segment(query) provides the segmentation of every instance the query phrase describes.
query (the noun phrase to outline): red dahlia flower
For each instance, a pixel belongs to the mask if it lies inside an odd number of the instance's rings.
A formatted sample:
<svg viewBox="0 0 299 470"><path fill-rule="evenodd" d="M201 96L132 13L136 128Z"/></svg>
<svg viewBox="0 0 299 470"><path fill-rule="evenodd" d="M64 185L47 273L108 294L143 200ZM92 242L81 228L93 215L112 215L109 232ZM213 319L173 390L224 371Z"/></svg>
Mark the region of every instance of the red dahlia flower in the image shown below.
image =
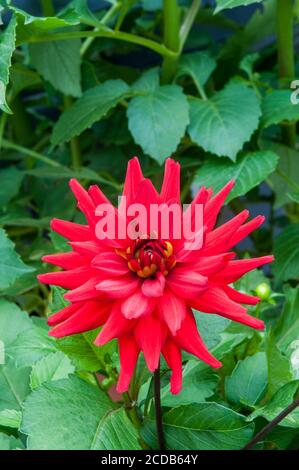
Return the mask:
<svg viewBox="0 0 299 470"><path fill-rule="evenodd" d="M71 180L70 186L87 221L87 226L54 218L50 228L68 239L73 251L65 253L46 256L42 260L60 267L63 271L39 275L39 281L48 284L57 285L70 291L64 295L71 304L49 318L48 323L52 328L50 335L58 338L102 327L94 343L99 347L116 337L119 344L121 370L117 388L119 392L127 391L140 351L143 352L148 368L152 372L157 368L161 352L172 372L171 379L171 393L179 393L182 386L182 349L194 355L214 368L220 367L221 363L209 353L198 332L192 308L205 312L216 314L260 330L264 328L263 322L247 314L243 304L255 305L260 299L234 290L232 284L247 272L273 260L272 255L253 259L234 260L235 254L230 249L263 223L265 217L259 216L246 223L249 213L245 210L221 226L215 228L216 220L222 206L234 183L230 182L214 197L211 190L202 187L189 208L181 216L182 220L189 216L194 227L195 204L203 205L203 247L193 250L186 249L184 236L179 239L160 239L158 234L150 238L148 232L135 240L121 238L99 240L96 234L96 226L101 217L95 214L97 206L110 203L97 186L91 186L87 192L76 180ZM129 161L123 194L126 198L128 206L133 203L143 204L148 210L151 204L180 204L180 165L171 159L167 159L164 179L160 195L149 180L143 177L138 158ZM119 209L113 208L113 212L120 223Z"/></svg>

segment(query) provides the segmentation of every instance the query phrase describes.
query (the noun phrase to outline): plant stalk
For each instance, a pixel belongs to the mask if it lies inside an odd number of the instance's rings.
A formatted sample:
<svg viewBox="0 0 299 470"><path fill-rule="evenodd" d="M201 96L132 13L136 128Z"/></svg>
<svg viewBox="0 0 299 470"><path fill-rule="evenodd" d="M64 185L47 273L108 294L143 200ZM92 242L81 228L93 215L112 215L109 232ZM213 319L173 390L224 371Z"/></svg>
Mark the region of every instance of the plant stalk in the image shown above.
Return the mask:
<svg viewBox="0 0 299 470"><path fill-rule="evenodd" d="M257 433L254 437L242 450L251 450L254 446L256 444L265 436L278 424L287 416L299 406L299 396L275 418L266 425L262 430Z"/></svg>
<svg viewBox="0 0 299 470"><path fill-rule="evenodd" d="M165 450L165 445L163 427L162 417L161 400L160 374L160 363L158 367L155 371L154 374L154 395L155 405L156 425L157 433L159 448L159 450Z"/></svg>
<svg viewBox="0 0 299 470"><path fill-rule="evenodd" d="M277 42L278 62L279 76L282 86L290 86L290 82L294 79L295 73L294 45L293 32L293 28L294 24L293 19L293 0L277 0L276 10L277 26ZM296 144L296 125L293 124L282 126L283 142L289 147L294 148Z"/></svg>
<svg viewBox="0 0 299 470"><path fill-rule="evenodd" d="M72 162L72 167L75 169L79 169L81 166L81 154L79 141L78 137L73 137L70 141L71 154ZM64 99L65 109L69 108L72 104L72 98L69 96L65 96Z"/></svg>
<svg viewBox="0 0 299 470"><path fill-rule="evenodd" d="M163 12L164 34L164 43L165 47L174 53L174 57L165 57L163 61L162 68L162 73L161 77L162 83L167 83L171 82L175 75L176 70L179 56L180 42L180 9L176 0L164 0Z"/></svg>
<svg viewBox="0 0 299 470"><path fill-rule="evenodd" d="M41 4L43 15L46 17L50 17L55 16L55 10L53 5L53 1L51 0L41 0Z"/></svg>

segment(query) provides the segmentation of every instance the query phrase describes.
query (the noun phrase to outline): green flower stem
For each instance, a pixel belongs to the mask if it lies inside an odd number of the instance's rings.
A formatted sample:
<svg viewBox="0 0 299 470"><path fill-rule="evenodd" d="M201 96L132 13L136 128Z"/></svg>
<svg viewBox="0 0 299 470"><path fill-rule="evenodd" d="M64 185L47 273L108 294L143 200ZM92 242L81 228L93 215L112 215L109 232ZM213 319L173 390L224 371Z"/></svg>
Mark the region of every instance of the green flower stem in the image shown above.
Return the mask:
<svg viewBox="0 0 299 470"><path fill-rule="evenodd" d="M9 141L10 140L2 139L2 148L7 149L14 150L21 153L22 154L31 157L48 165L54 167L64 167L61 164L51 159L46 156L39 153L35 151Z"/></svg>
<svg viewBox="0 0 299 470"><path fill-rule="evenodd" d="M78 137L73 137L70 141L71 154L72 160L72 167L75 169L79 169L81 166L81 156L80 145ZM72 98L69 96L65 96L64 99L65 109L69 108L72 104Z"/></svg>
<svg viewBox="0 0 299 470"><path fill-rule="evenodd" d="M201 0L193 0L193 2L190 7L182 24L179 35L180 37L180 53L183 51L184 45L191 29L196 17L201 4Z"/></svg>
<svg viewBox="0 0 299 470"><path fill-rule="evenodd" d="M103 26L107 24L116 14L120 9L122 5L121 4L120 2L115 3L117 4L112 5L112 6L103 17L101 20L101 23ZM91 45L95 38L96 37L89 37L87 38L86 38L82 45L80 53L82 57L87 51ZM99 29L95 27L94 32L99 32Z"/></svg>
<svg viewBox="0 0 299 470"><path fill-rule="evenodd" d="M51 0L41 0L41 4L43 15L46 17L50 17L55 16L55 10L53 5L53 1Z"/></svg>
<svg viewBox="0 0 299 470"><path fill-rule="evenodd" d="M241 450L250 450L259 442L277 425L287 416L299 406L299 396L297 396L293 402L287 407L275 418L271 421L254 436L254 438Z"/></svg>
<svg viewBox="0 0 299 470"><path fill-rule="evenodd" d="M164 32L164 44L166 48L175 54L171 57L165 57L162 66L162 75L161 77L162 83L167 83L171 82L175 74L179 57L180 41L180 9L178 5L176 0L164 0L163 14Z"/></svg>
<svg viewBox="0 0 299 470"><path fill-rule="evenodd" d="M30 38L26 39L26 43L37 43L42 42L57 41L80 38L86 38L90 37L94 38L99 37L109 38L124 41L138 45L143 46L154 51L164 57L176 57L176 53L170 50L164 45L152 40L139 36L130 33L119 31L115 31L108 28L103 30L95 31L79 31L57 32L54 34L31 36Z"/></svg>
<svg viewBox="0 0 299 470"><path fill-rule="evenodd" d="M294 79L295 73L294 49L293 32L293 0L277 0L276 14L277 18L277 43L278 59L279 77L285 85L286 81L289 88L290 82ZM285 144L294 149L296 142L296 128L295 124L282 127L283 135L283 140Z"/></svg>
<svg viewBox="0 0 299 470"><path fill-rule="evenodd" d="M1 151L3 135L4 135L5 128L7 121L8 114L7 116L7 114L3 112L0 118L0 151Z"/></svg>
<svg viewBox="0 0 299 470"><path fill-rule="evenodd" d="M158 367L155 371L154 374L154 393L155 405L156 423L157 435L159 447L159 450L165 450L165 445L163 427L162 414L161 399L161 395L160 372L160 363Z"/></svg>

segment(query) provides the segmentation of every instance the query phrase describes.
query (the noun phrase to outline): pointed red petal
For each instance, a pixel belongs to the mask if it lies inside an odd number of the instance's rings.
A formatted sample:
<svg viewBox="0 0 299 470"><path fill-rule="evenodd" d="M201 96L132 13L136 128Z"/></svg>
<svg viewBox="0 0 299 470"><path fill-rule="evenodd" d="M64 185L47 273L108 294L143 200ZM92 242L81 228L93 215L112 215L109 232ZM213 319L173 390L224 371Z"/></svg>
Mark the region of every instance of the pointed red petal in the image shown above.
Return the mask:
<svg viewBox="0 0 299 470"><path fill-rule="evenodd" d="M165 321L172 334L172 335L176 335L177 331L181 328L182 321L185 319L186 311L186 305L184 301L169 290L166 290L161 298L159 302L159 309L161 316Z"/></svg>
<svg viewBox="0 0 299 470"><path fill-rule="evenodd" d="M180 330L177 333L175 340L176 344L183 349L188 352L194 355L212 367L217 368L221 367L222 364L215 358L211 355L206 347L203 342L198 332L196 323L193 314L191 310L188 310L185 319Z"/></svg>
<svg viewBox="0 0 299 470"><path fill-rule="evenodd" d="M145 317L143 317L139 320L135 329L135 337L138 345L143 352L148 368L153 373L157 368L159 363L160 355L163 346L166 338L166 329L161 323L161 322L152 315Z"/></svg>
<svg viewBox="0 0 299 470"><path fill-rule="evenodd" d="M78 202L78 206L80 210L84 213L89 224L93 225L95 222L95 211L96 207L87 191L84 189L76 179L71 179L69 183L70 187L74 194Z"/></svg>
<svg viewBox="0 0 299 470"><path fill-rule="evenodd" d="M72 252L65 252L67 253L63 253L48 255L42 257L42 261L59 267L65 269L72 269L77 268L81 265L86 263L87 262L87 258L82 257L80 254Z"/></svg>
<svg viewBox="0 0 299 470"><path fill-rule="evenodd" d="M165 286L165 276L158 272L155 279L146 279L142 284L141 288L144 295L148 297L161 297L163 294Z"/></svg>
<svg viewBox="0 0 299 470"><path fill-rule="evenodd" d="M182 358L181 351L173 341L167 340L162 350L162 353L170 369L172 369L172 372L170 380L170 390L172 394L177 394L181 392L182 386Z"/></svg>
<svg viewBox="0 0 299 470"><path fill-rule="evenodd" d="M104 280L97 283L96 288L98 292L104 294L108 297L117 299L118 298L125 298L133 294L136 290L140 282L138 278L130 275L126 275L121 278L113 278Z"/></svg>
<svg viewBox="0 0 299 470"><path fill-rule="evenodd" d="M80 268L66 271L62 271L54 272L43 274L37 276L39 282L46 284L59 286L65 289L75 289L90 280L97 272L89 267L84 267Z"/></svg>
<svg viewBox="0 0 299 470"><path fill-rule="evenodd" d="M126 333L131 329L132 329L135 324L135 320L127 320L121 312L121 302L115 302L113 306L110 314L108 319L103 328L97 337L94 343L98 346L105 344L112 339L119 337Z"/></svg>
<svg viewBox="0 0 299 470"><path fill-rule="evenodd" d="M68 318L76 312L82 305L83 304L72 304L70 305L69 305L63 309L52 315L48 318L47 322L49 326L54 326L62 322Z"/></svg>
<svg viewBox="0 0 299 470"><path fill-rule="evenodd" d="M224 203L226 198L233 187L235 182L231 180L224 186L222 190L217 193L211 200L207 202L204 212L204 222L210 232L214 226L219 213Z"/></svg>
<svg viewBox="0 0 299 470"><path fill-rule="evenodd" d="M150 298L143 295L143 293L138 289L134 294L130 296L122 303L121 310L124 316L128 319L132 319L137 318L141 316L151 314L156 304L156 300L154 298Z"/></svg>
<svg viewBox="0 0 299 470"><path fill-rule="evenodd" d="M119 343L120 365L120 373L117 385L117 393L123 393L128 391L129 385L137 362L140 349L139 348L133 336L134 335L125 335L120 337L118 341Z"/></svg>
<svg viewBox="0 0 299 470"><path fill-rule="evenodd" d="M109 276L121 276L129 273L128 263L122 257L118 255L114 252L110 251L111 252L105 252L101 253L94 258L92 262L92 266L100 271L100 273L105 274Z"/></svg>
<svg viewBox="0 0 299 470"><path fill-rule="evenodd" d="M260 302L260 298L256 296L252 296L238 291L229 286L222 286L222 288L229 298L235 302L250 305L255 305Z"/></svg>
<svg viewBox="0 0 299 470"><path fill-rule="evenodd" d="M247 259L239 260L234 260L229 262L226 267L214 276L213 277L213 281L228 284L232 283L239 279L242 276L248 272L261 266L267 263L273 262L274 258L271 254L270 256L265 256L258 258Z"/></svg>
<svg viewBox="0 0 299 470"><path fill-rule="evenodd" d="M172 159L168 158L165 164L165 169L164 178L160 195L163 203L166 203L171 200L176 203L180 204L180 164Z"/></svg>
<svg viewBox="0 0 299 470"><path fill-rule="evenodd" d="M87 241L93 238L89 226L79 224L59 219L53 219L51 222L51 229L66 238L72 241Z"/></svg>
<svg viewBox="0 0 299 470"><path fill-rule="evenodd" d="M72 316L53 328L49 333L49 335L58 338L62 337L76 334L81 333L92 330L101 326L106 320L110 309L110 305L103 302L87 302L75 312Z"/></svg>

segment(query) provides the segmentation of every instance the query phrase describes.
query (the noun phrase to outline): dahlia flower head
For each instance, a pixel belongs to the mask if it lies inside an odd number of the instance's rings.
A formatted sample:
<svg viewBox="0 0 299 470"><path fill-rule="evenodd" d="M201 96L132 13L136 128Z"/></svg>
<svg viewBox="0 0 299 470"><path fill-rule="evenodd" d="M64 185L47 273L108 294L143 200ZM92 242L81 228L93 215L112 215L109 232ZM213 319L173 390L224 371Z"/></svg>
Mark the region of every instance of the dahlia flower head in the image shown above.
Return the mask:
<svg viewBox="0 0 299 470"><path fill-rule="evenodd" d="M135 240L127 238L99 239L96 233L96 227L100 217L96 215L96 208L101 204L111 204L96 184L86 190L74 179L70 181L70 186L87 221L85 225L58 219L52 220L50 228L67 239L72 251L43 257L43 261L57 266L63 270L40 275L39 282L59 286L69 291L64 295L69 305L49 318L48 323L52 328L49 334L57 338L81 333L102 327L94 342L98 347L116 338L119 346L120 372L117 389L121 393L127 391L140 353L143 353L149 371L153 372L158 368L161 354L171 370L170 389L173 394L180 393L182 386L182 351L189 352L215 369L222 365L208 350L199 334L193 309L210 314L215 314L260 330L264 328L264 322L249 315L243 304L254 305L261 299L236 290L232 284L246 273L273 260L272 256L238 260L230 249L263 223L264 217L260 215L246 222L250 214L246 209L221 226L216 227L217 217L226 198L235 183L231 181L214 196L211 189L201 188L187 210L183 211L180 200L180 164L170 158L166 161L164 179L160 193L156 190L151 181L143 176L137 156L129 161L123 192L128 205L138 203L149 209L151 204L180 204L182 219L189 217L194 226L195 204L201 204L203 208L202 247L192 250L188 249L183 236L179 239L161 239L158 232L152 238L147 232ZM119 221L119 208L112 207L115 218Z"/></svg>

